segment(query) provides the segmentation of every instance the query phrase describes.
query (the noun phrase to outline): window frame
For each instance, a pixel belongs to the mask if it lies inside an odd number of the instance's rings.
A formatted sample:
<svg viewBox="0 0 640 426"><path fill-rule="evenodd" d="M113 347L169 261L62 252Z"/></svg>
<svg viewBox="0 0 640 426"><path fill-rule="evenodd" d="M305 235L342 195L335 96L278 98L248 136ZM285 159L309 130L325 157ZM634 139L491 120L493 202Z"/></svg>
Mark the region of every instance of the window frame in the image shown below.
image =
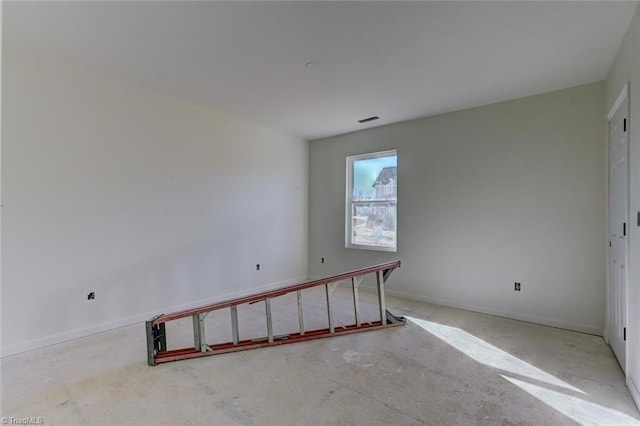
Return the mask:
<svg viewBox="0 0 640 426"><path fill-rule="evenodd" d="M353 222L353 206L360 204L370 204L389 205L389 200L369 200L353 201L353 165L355 161L366 159L373 159L383 157L395 156L397 162L398 154L397 149L347 156L346 159L346 204L345 219L345 247L347 248L368 250L390 252L398 252L398 234L397 230L398 226L397 206L398 202L397 191L397 180L396 183L396 196L394 204L395 208L395 219L394 223L395 243L394 247L358 244L352 242Z"/></svg>

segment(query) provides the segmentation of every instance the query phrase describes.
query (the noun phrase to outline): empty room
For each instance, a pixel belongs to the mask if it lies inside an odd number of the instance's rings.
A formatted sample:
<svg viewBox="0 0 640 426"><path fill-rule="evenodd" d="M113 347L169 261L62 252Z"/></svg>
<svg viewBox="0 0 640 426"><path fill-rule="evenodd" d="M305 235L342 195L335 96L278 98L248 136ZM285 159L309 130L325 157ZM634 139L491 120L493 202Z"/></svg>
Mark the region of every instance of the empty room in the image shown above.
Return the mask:
<svg viewBox="0 0 640 426"><path fill-rule="evenodd" d="M3 424L89 425L640 425L640 5L632 1L382 2L356 1L227 2L185 1L1 1L0 420Z"/></svg>

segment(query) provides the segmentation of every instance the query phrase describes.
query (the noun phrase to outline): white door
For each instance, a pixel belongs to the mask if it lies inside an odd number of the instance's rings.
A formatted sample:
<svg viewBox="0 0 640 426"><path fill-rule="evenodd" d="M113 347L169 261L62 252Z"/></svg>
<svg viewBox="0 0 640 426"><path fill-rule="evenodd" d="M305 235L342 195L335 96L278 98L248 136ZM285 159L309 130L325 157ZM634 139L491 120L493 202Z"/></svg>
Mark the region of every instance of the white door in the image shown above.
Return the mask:
<svg viewBox="0 0 640 426"><path fill-rule="evenodd" d="M626 88L625 87L624 98L610 115L609 122L609 191L608 210L609 214L608 233L609 242L608 265L607 318L607 331L609 342L623 370L625 369L626 351L626 311L628 263L628 237L629 231L628 208L628 138L629 124L627 114Z"/></svg>

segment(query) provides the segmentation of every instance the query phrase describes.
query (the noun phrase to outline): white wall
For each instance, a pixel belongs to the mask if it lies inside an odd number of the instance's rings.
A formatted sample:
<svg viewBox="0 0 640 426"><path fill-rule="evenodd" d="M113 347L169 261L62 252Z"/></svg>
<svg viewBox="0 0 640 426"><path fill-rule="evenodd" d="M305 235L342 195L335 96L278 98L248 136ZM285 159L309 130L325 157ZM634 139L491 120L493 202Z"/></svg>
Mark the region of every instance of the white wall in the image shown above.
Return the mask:
<svg viewBox="0 0 640 426"><path fill-rule="evenodd" d="M640 407L640 228L636 223L636 217L640 209L640 5L636 10L606 82L606 112L610 110L620 92L626 83L630 81L630 112L629 116L630 128L630 261L629 299L627 318L627 363L626 368L628 385L638 406Z"/></svg>
<svg viewBox="0 0 640 426"><path fill-rule="evenodd" d="M604 324L605 269L604 228L604 166L602 142L604 131L604 83L597 83L516 100L372 129L310 143L310 274L319 276L398 258L404 263L391 277L389 292L442 304L599 334ZM344 248L345 182L345 156L385 150L398 149L398 253L385 253ZM513 291L514 281L522 282L522 292ZM325 257L328 263L320 264L320 257Z"/></svg>
<svg viewBox="0 0 640 426"><path fill-rule="evenodd" d="M150 318L152 314L250 292L254 289L281 285L307 277L308 142L139 88L66 64L23 56L5 46L3 59L2 162L2 354L6 355ZM96 301L87 301L87 292L96 291ZM254 269L257 263L263 266L259 273Z"/></svg>

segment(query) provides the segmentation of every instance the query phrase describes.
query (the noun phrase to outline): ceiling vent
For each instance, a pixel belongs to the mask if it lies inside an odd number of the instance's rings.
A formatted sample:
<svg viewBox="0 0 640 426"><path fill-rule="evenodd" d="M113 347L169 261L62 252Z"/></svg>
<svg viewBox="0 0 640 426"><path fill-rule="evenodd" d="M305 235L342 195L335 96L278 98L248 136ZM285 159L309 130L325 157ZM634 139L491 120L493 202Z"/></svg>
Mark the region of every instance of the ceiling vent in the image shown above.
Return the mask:
<svg viewBox="0 0 640 426"><path fill-rule="evenodd" d="M378 120L380 118L377 116L373 116L371 117L365 118L357 121L360 123L366 123L372 121Z"/></svg>

